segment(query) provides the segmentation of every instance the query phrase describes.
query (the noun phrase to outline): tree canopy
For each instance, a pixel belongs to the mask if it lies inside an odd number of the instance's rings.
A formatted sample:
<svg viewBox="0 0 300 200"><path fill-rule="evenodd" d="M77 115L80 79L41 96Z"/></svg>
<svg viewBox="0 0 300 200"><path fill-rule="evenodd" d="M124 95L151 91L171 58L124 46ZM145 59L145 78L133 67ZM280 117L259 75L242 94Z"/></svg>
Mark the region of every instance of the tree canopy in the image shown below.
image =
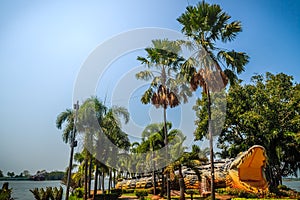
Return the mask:
<svg viewBox="0 0 300 200"><path fill-rule="evenodd" d="M300 130L300 85L292 82L294 77L281 73L275 75L271 73L266 73L266 75L257 75L252 77L252 83L248 84L237 84L230 88L227 99L227 109L225 126L219 138L218 148L222 149L221 157L235 157L239 152L244 151L253 145L261 145L265 147L267 153L268 159L266 174L271 186L276 186L281 183L281 176L296 175L296 171L300 168L300 142L299 138Z"/></svg>

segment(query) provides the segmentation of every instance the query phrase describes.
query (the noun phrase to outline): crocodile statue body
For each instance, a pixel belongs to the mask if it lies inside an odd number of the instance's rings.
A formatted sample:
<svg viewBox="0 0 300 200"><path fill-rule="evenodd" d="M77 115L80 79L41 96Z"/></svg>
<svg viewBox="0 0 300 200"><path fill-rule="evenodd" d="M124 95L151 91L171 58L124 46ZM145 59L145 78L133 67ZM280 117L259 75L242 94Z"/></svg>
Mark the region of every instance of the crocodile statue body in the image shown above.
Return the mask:
<svg viewBox="0 0 300 200"><path fill-rule="evenodd" d="M236 158L217 161L215 161L215 166L214 170L215 174L215 184L217 188L226 187L241 189L250 192L257 193L268 192L268 183L265 178L264 171L267 159L266 154L264 147L258 145L254 145L246 151L239 154ZM199 189L202 194L210 192L210 183L211 177L210 164L202 165L197 168L200 173L201 178L199 181L199 178L193 170L186 168L183 171L185 185L187 189ZM131 185L131 180L127 180L119 181L116 188L123 189L146 188L146 185L153 186L151 177L145 178L137 179L135 183ZM162 183L158 180L159 185ZM144 183L146 184L139 184Z"/></svg>

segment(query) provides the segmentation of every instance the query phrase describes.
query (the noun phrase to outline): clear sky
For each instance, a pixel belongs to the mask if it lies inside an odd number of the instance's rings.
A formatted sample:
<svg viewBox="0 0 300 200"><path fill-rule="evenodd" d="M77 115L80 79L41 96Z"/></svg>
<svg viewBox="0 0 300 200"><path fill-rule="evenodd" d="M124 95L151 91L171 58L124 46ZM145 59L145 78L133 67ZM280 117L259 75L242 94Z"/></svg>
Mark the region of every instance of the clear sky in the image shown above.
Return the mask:
<svg viewBox="0 0 300 200"><path fill-rule="evenodd" d="M58 114L66 109L72 107L74 84L82 65L91 52L100 44L116 34L138 28L151 27L167 28L177 31L181 31L181 26L176 20L184 11L188 4L195 6L196 0L125 0L65 1L3 0L0 4L0 89L1 93L0 104L0 168L5 174L9 171L13 171L17 174L26 169L33 173L40 169L53 170L64 170L67 165L69 153L69 145L63 143L61 133L55 126L55 121ZM208 0L207 2L220 4L223 9L232 16L232 19L241 21L243 25L243 31L232 44L225 45L229 49L234 49L247 52L251 58L244 74L239 76L246 81L255 73L264 73L268 71L275 73L282 72L294 76L296 81L300 82L300 69L299 64L300 52L298 48L300 41L300 1L294 0L248 0L240 1Z"/></svg>

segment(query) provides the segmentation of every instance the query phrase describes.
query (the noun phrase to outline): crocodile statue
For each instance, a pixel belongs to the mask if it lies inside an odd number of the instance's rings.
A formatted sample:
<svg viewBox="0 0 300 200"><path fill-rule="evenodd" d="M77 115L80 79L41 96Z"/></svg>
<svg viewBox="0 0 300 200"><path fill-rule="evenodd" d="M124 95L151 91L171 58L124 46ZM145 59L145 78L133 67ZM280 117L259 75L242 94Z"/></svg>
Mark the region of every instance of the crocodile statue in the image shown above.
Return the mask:
<svg viewBox="0 0 300 200"><path fill-rule="evenodd" d="M266 163L266 159L267 159L264 147L258 145L254 145L246 151L238 154L236 158L228 160L221 162L216 162L215 167L215 182L217 187L227 187L241 189L250 192L257 193L268 192L268 183L266 179L264 174L264 170ZM199 168L202 173L201 182L198 187L204 192L210 190L210 168L205 168L205 167Z"/></svg>
<svg viewBox="0 0 300 200"><path fill-rule="evenodd" d="M264 147L257 145L250 148L246 151L239 154L236 158L232 159L228 159L219 161L215 161L215 183L216 187L227 187L241 189L250 192L257 193L268 192L268 183L266 180L264 173L264 168L266 164L266 159L267 159ZM210 192L210 179L211 175L210 168L210 164L198 166L198 170L201 175L201 179L199 182L199 178L193 170L186 168L183 170L184 178L186 189L199 189L202 194L205 193ZM144 178L137 179L132 179L136 181L132 184L132 180L127 180L119 181L116 188L123 189L148 188L144 185L149 185L149 187L152 187L152 178Z"/></svg>

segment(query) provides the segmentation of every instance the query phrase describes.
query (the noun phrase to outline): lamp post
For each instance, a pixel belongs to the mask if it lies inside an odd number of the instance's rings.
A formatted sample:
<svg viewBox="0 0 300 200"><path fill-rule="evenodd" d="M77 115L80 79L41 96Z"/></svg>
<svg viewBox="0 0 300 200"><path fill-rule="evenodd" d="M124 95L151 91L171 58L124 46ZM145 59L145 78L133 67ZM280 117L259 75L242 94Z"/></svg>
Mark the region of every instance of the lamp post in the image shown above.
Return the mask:
<svg viewBox="0 0 300 200"><path fill-rule="evenodd" d="M70 146L71 148L69 164L68 173L67 181L66 196L65 200L68 200L69 198L69 194L71 178L71 174L73 162L74 147L78 146L77 145L77 141L75 139L76 127L77 117L79 106L78 100L76 104L74 104L75 113L74 122L74 124L73 129L71 137L71 142Z"/></svg>

